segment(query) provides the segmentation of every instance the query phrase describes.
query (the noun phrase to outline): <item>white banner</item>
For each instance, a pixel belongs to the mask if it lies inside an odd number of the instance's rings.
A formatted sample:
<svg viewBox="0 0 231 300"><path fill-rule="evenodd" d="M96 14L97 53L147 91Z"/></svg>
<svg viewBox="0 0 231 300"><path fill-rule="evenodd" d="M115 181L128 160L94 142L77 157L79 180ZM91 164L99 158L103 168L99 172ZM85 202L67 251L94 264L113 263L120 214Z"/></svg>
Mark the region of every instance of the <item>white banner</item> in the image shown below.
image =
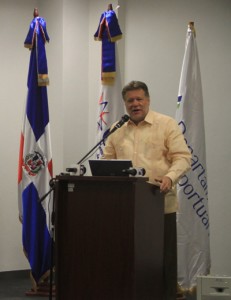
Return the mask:
<svg viewBox="0 0 231 300"><path fill-rule="evenodd" d="M179 88L176 118L181 128L188 146L192 154L192 162L191 169L179 182L178 187L179 209L177 216L177 230L178 240L177 244L178 250L178 282L182 291L192 292L196 286L196 280L198 275L208 275L210 268L209 223L208 200L208 185L207 180L206 157L204 119L202 89L200 71L195 31L192 21L188 27L186 39L185 51L181 73Z"/></svg>

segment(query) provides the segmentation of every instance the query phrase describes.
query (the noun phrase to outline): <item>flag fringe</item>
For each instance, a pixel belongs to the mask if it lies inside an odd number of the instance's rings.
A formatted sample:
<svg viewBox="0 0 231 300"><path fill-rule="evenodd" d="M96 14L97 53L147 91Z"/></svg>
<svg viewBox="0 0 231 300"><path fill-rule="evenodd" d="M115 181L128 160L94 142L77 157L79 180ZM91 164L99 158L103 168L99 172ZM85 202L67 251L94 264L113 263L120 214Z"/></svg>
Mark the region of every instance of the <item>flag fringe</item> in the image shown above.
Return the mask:
<svg viewBox="0 0 231 300"><path fill-rule="evenodd" d="M49 85L49 79L47 74L38 74L38 86L45 86Z"/></svg>
<svg viewBox="0 0 231 300"><path fill-rule="evenodd" d="M31 272L30 273L30 277L32 284L32 288L24 294L26 294L26 296L40 296L45 297L50 295L50 287L51 289L49 278L50 272L47 272L44 276L39 282L40 283L36 283ZM52 296L56 296L56 287L54 283L52 283Z"/></svg>
<svg viewBox="0 0 231 300"><path fill-rule="evenodd" d="M192 288L184 288L178 283L177 287L177 291L182 294L185 295L195 295L196 293L197 287L195 286L190 287Z"/></svg>

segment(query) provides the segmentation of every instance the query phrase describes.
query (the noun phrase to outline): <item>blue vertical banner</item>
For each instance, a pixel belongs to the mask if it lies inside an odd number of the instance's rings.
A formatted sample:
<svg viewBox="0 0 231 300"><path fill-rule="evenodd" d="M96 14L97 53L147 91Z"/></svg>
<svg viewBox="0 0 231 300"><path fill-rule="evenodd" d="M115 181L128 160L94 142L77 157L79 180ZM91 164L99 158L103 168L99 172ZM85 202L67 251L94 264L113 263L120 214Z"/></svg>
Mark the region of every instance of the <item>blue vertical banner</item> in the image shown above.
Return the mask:
<svg viewBox="0 0 231 300"><path fill-rule="evenodd" d="M51 194L41 202L40 199L50 188L49 184L52 177L52 160L48 103L47 86L49 83L45 45L49 40L46 28L46 21L35 13L26 38L24 44L25 47L30 49L30 58L27 85L28 90L21 133L18 172L18 196L19 214L22 225L22 237L23 249L31 268L31 273L34 285L33 286L35 292L40 282L49 276L51 265L51 247L52 243L51 230L51 216L53 205L53 195Z"/></svg>
<svg viewBox="0 0 231 300"><path fill-rule="evenodd" d="M124 113L124 104L121 95L122 87L117 43L116 42L122 38L122 34L116 14L113 10L110 4L108 10L101 14L100 21L96 32L93 38L97 41L102 41L101 70L101 83L97 109L97 131L96 142L98 143L109 131L112 124L119 119ZM96 153L96 159L101 157L104 145L102 143Z"/></svg>
<svg viewBox="0 0 231 300"><path fill-rule="evenodd" d="M204 120L204 113L201 78L199 61L194 23L190 22L188 26L186 38L185 49L180 80L176 116L177 121L183 132L186 142L191 152L192 156L191 170L181 178L178 185L179 211L177 215L178 255L178 282L182 291L186 293L195 293L197 278L198 275L207 275L210 271L210 246L209 239L210 233L208 203L208 189L206 159L206 150Z"/></svg>

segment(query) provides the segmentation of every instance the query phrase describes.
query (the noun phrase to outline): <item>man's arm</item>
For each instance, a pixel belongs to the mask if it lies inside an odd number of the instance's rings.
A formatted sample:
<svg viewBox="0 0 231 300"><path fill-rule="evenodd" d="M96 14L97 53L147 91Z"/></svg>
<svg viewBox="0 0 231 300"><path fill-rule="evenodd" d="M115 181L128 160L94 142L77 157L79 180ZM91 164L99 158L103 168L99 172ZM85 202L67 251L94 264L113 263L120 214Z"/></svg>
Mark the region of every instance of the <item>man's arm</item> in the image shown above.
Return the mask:
<svg viewBox="0 0 231 300"><path fill-rule="evenodd" d="M169 150L167 156L168 160L172 163L168 171L165 175L167 177L171 179L172 183L173 184L177 183L180 178L190 169L191 165L191 154L185 140L180 128L175 120L172 120L169 125L169 129L167 135L167 146Z"/></svg>

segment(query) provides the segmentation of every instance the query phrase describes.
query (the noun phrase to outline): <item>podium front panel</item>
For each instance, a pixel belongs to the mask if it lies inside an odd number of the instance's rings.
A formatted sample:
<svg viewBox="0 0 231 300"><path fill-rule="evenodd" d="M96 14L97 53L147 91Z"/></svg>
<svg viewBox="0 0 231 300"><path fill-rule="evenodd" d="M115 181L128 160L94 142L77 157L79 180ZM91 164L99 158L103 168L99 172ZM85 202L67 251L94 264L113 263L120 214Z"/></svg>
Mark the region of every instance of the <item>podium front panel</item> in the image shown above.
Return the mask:
<svg viewBox="0 0 231 300"><path fill-rule="evenodd" d="M57 295L56 300L76 299L81 300L111 300L156 299L161 300L163 287L162 279L163 261L163 197L158 188L148 184L144 178L117 177L93 177L59 176L56 183L55 214L56 221L55 226L56 280Z"/></svg>

